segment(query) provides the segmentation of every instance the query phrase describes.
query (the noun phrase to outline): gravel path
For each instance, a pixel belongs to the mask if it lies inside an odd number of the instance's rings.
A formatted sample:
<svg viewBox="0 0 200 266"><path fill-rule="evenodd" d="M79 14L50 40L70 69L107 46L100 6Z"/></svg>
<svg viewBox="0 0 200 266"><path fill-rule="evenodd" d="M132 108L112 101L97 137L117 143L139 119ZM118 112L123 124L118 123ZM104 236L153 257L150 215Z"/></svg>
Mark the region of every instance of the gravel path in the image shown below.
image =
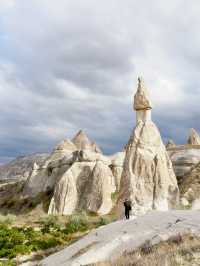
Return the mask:
<svg viewBox="0 0 200 266"><path fill-rule="evenodd" d="M186 211L152 212L147 214L136 219L126 220L121 220L99 228L94 230L80 240L66 248L48 257L40 262L39 266L77 266L116 258L125 251L131 251L137 248L146 241L149 240L154 244L158 243L163 240L167 240L171 236L180 233L192 232L198 234L200 233L200 211Z"/></svg>

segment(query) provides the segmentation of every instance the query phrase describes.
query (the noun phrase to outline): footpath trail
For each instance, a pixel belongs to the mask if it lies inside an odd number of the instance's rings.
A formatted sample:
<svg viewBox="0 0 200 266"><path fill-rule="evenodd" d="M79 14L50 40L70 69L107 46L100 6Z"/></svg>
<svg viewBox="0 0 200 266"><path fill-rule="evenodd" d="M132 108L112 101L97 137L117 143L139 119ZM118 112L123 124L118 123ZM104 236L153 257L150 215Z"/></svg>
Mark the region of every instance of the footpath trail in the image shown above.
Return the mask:
<svg viewBox="0 0 200 266"><path fill-rule="evenodd" d="M163 240L167 240L170 236L180 233L182 234L190 232L197 234L200 234L200 211L191 211L187 210L181 211L158 212L154 211L149 213L136 219L126 220L121 220L99 228L90 232L89 234L80 240L66 248L46 258L40 262L39 266L79 266L115 258L121 255L125 251L131 251L137 248L148 240L155 244Z"/></svg>

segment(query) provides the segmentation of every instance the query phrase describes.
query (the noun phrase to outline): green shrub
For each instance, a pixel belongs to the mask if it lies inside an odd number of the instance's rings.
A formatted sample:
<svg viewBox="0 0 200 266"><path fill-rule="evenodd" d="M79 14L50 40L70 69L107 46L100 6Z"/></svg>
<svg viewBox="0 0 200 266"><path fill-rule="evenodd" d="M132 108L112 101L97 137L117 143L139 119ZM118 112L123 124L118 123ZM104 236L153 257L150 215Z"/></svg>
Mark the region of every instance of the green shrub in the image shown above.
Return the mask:
<svg viewBox="0 0 200 266"><path fill-rule="evenodd" d="M109 220L108 219L104 217L100 217L97 223L97 227L100 226L101 226L105 225L109 223Z"/></svg>
<svg viewBox="0 0 200 266"><path fill-rule="evenodd" d="M86 214L75 214L70 217L68 222L66 223L65 228L61 231L67 234L75 233L76 232L81 231L81 232L85 231L89 229L89 225L88 216L87 218Z"/></svg>

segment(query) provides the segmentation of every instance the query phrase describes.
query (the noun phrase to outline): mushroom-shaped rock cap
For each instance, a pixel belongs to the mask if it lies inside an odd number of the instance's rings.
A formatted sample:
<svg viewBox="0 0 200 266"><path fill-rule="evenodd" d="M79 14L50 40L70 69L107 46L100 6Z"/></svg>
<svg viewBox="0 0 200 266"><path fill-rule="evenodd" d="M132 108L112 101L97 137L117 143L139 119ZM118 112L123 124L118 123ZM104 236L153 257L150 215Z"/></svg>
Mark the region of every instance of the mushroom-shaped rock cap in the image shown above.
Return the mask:
<svg viewBox="0 0 200 266"><path fill-rule="evenodd" d="M134 108L136 111L143 110L147 110L152 109L151 101L150 100L148 90L145 88L143 80L140 76L138 79L138 86L137 91L134 97Z"/></svg>
<svg viewBox="0 0 200 266"><path fill-rule="evenodd" d="M189 134L188 140L188 144L193 145L200 145L200 137L196 130L192 128L191 127Z"/></svg>

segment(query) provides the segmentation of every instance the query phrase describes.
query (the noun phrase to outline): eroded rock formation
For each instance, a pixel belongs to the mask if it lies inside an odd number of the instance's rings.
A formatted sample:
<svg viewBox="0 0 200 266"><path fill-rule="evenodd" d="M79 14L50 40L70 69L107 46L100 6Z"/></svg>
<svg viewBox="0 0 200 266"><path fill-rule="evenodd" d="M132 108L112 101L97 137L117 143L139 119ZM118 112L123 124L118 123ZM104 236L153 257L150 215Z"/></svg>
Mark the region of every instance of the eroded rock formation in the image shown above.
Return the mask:
<svg viewBox="0 0 200 266"><path fill-rule="evenodd" d="M168 153L171 159L176 177L180 180L187 174L188 174L193 167L200 162L200 149L198 149L194 147L189 147L186 145L183 145L175 147L173 149L169 149L168 147Z"/></svg>
<svg viewBox="0 0 200 266"><path fill-rule="evenodd" d="M101 150L100 149L94 141L89 140L89 139L83 130L80 130L72 140L72 141L75 145L78 150L82 150L86 149L96 152L101 153Z"/></svg>
<svg viewBox="0 0 200 266"><path fill-rule="evenodd" d="M40 166L36 168L34 167L27 180L22 194L29 196L34 196L41 192L48 190L52 190L59 179L62 172L67 170L74 162L77 158L77 150L86 150L85 156L91 152L95 153L97 157L102 156L98 147L94 142L90 141L86 134L81 130L80 130L72 140L66 139L64 140L55 147L52 152ZM81 152L78 156L80 157ZM98 150L98 153L95 151Z"/></svg>
<svg viewBox="0 0 200 266"><path fill-rule="evenodd" d="M175 206L178 200L179 192L176 179L171 162L161 138L159 131L151 119L151 109L152 107L147 90L144 86L144 84L140 78L138 81L138 88L134 98L134 108L136 112L136 126L130 138L127 146L123 172L121 180L119 197L118 202L118 206L121 210L123 200L128 197L132 201L134 214L144 213L149 210L155 209L160 210L167 210Z"/></svg>
<svg viewBox="0 0 200 266"><path fill-rule="evenodd" d="M193 145L200 145L200 137L196 130L192 128L191 127L189 134L188 140L188 144Z"/></svg>
<svg viewBox="0 0 200 266"><path fill-rule="evenodd" d="M49 214L72 214L76 210L83 209L101 214L105 214L109 212L113 206L112 197L112 193L114 193L116 189L115 180L113 175L109 167L110 161L104 156L99 156L99 154L90 152L88 157L88 152L83 150L78 153L76 161L72 165L67 171L64 171L55 187L54 194L50 204L49 210Z"/></svg>

